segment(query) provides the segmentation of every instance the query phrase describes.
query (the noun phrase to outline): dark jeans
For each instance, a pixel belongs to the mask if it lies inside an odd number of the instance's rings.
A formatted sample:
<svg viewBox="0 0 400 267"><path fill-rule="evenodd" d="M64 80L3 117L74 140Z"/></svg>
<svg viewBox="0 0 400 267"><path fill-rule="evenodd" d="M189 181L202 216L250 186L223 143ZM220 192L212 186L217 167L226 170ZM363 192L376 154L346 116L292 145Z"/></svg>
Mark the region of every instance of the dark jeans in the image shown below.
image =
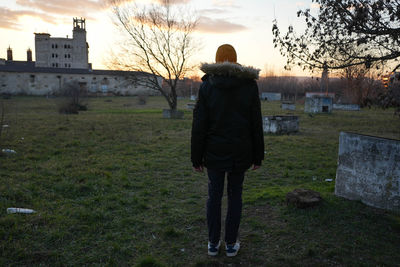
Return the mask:
<svg viewBox="0 0 400 267"><path fill-rule="evenodd" d="M227 183L228 206L225 224L225 241L227 244L231 244L235 243L237 239L241 216L242 208L242 188L244 177L244 171L238 172L227 172L227 177L228 185ZM225 175L225 171L209 170L207 170L209 179L208 188L207 215L207 219L209 234L209 241L215 244L219 242L221 229L221 202L223 194Z"/></svg>

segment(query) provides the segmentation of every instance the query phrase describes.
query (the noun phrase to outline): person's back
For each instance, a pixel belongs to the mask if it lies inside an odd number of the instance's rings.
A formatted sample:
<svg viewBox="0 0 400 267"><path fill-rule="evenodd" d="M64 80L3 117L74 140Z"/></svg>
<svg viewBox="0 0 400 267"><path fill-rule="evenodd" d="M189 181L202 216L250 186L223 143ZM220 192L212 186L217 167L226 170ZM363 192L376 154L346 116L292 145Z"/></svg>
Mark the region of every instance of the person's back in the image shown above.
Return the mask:
<svg viewBox="0 0 400 267"><path fill-rule="evenodd" d="M259 169L264 156L264 144L260 103L256 81L259 70L249 67L244 67L236 63L236 53L233 47L229 45L223 45L218 48L215 64L203 64L200 69L206 73L199 91L198 100L194 109L193 118L191 148L191 156L193 167L196 171L203 172L203 166L207 167L209 181L208 185L209 195L207 202L207 220L209 232L208 254L213 256L217 255L220 247L221 215L221 201L224 187L225 173L227 173L228 209L225 224L225 238L226 252L228 256L235 256L240 247L237 239L242 207L242 186L245 172L253 163L253 170Z"/></svg>
<svg viewBox="0 0 400 267"><path fill-rule="evenodd" d="M262 140L264 139L253 135L262 135L260 122L261 118L260 109L260 104L257 85L255 80L258 76L258 70L248 67L244 67L235 63L225 62L224 63L208 64L203 64L200 69L207 74L203 77L203 83L200 89L198 105L195 110L195 115L207 120L207 134L203 146L201 141L193 144L192 151L195 150L198 145L200 149L205 149L204 160L204 165L212 169L217 169L229 171L236 170L245 170L255 163L261 164L264 152ZM259 144L253 144L254 141Z"/></svg>

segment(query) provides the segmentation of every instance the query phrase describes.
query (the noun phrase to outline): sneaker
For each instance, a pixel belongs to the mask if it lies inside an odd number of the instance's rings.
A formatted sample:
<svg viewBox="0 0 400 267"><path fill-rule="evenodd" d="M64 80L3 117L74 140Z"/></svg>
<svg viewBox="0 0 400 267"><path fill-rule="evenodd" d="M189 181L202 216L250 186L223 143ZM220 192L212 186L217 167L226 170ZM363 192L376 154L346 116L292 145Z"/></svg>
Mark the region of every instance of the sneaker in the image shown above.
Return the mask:
<svg viewBox="0 0 400 267"><path fill-rule="evenodd" d="M208 242L208 255L212 256L216 256L218 254L221 243L221 241L219 241L218 244L214 244L210 242Z"/></svg>
<svg viewBox="0 0 400 267"><path fill-rule="evenodd" d="M240 244L237 240L237 242L233 244L225 245L226 250L226 254L228 257L232 257L236 256L240 248Z"/></svg>

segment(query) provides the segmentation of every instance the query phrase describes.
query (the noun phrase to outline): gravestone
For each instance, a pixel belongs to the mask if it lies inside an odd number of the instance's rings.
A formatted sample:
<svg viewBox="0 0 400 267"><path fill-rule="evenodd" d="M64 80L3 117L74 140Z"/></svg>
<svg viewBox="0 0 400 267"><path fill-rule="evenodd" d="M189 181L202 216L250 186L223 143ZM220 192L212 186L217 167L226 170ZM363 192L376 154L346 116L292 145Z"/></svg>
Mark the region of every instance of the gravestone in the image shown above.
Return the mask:
<svg viewBox="0 0 400 267"><path fill-rule="evenodd" d="M350 200L359 200L368 205L379 208L400 211L400 141L351 133L340 132L338 166L336 175L335 194Z"/></svg>
<svg viewBox="0 0 400 267"><path fill-rule="evenodd" d="M285 134L294 133L299 131L299 120L298 116L265 116L263 119L263 130L265 133L280 134Z"/></svg>

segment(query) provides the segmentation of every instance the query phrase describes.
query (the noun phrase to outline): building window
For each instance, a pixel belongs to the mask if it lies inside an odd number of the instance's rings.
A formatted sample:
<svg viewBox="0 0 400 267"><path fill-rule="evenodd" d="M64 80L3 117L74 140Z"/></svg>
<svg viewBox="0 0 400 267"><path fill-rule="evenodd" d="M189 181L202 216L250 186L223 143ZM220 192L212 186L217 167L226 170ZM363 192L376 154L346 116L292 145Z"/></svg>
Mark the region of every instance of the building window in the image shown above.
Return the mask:
<svg viewBox="0 0 400 267"><path fill-rule="evenodd" d="M58 58L58 54L55 54L55 57Z"/></svg>
<svg viewBox="0 0 400 267"><path fill-rule="evenodd" d="M71 68L71 64L68 64L69 68Z"/></svg>
<svg viewBox="0 0 400 267"><path fill-rule="evenodd" d="M67 64L66 62L64 66L65 66L65 67L66 69L68 65Z"/></svg>
<svg viewBox="0 0 400 267"><path fill-rule="evenodd" d="M54 58L55 57L53 52L52 54L52 58Z"/></svg>
<svg viewBox="0 0 400 267"><path fill-rule="evenodd" d="M56 43L55 46L56 50L58 47L58 45Z"/></svg>
<svg viewBox="0 0 400 267"><path fill-rule="evenodd" d="M70 56L72 55L68 54L68 58L72 57Z"/></svg>
<svg viewBox="0 0 400 267"><path fill-rule="evenodd" d="M64 46L64 49L68 48L67 47L66 43Z"/></svg>
<svg viewBox="0 0 400 267"><path fill-rule="evenodd" d="M55 47L53 43L52 46L53 50Z"/></svg>

